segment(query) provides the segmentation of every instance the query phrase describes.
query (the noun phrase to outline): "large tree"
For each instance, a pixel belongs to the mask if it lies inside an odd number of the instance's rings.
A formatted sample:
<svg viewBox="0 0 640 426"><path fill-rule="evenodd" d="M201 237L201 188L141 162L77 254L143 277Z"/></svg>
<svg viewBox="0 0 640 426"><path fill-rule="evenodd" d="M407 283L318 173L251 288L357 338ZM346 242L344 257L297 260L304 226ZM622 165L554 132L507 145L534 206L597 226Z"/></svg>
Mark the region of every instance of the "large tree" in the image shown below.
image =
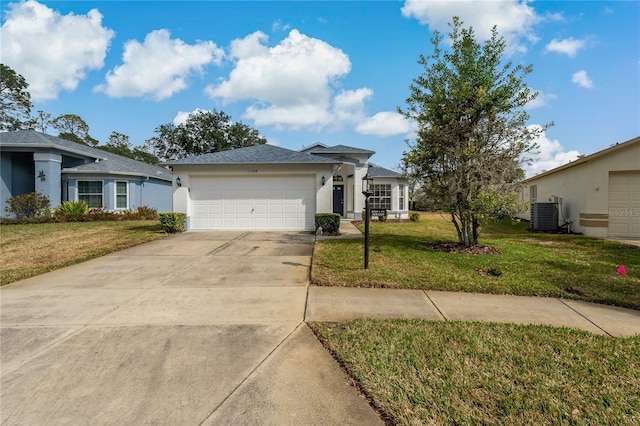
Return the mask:
<svg viewBox="0 0 640 426"><path fill-rule="evenodd" d="M191 156L262 144L267 142L266 138L261 137L258 131L240 122L233 123L230 116L224 112L215 110L211 111L197 111L189 115L185 123L178 125L172 123L162 124L155 129L156 136L146 141L145 146L146 150L162 160L177 159Z"/></svg>
<svg viewBox="0 0 640 426"><path fill-rule="evenodd" d="M435 207L450 214L461 244L472 246L478 244L480 222L490 217L513 214L517 208L517 182L523 177L522 166L536 150L535 137L547 127L527 126L529 116L523 108L538 95L526 86L524 78L532 72L532 66L515 65L503 59L506 43L494 27L491 38L483 43L476 42L472 28L465 28L460 20L454 17L450 27L450 47L442 47L443 36L436 31L432 39L433 53L427 57L421 55L419 63L424 66L424 73L414 79L411 85L406 110L398 109L401 113L418 123L417 135L402 159L409 177L415 181Z"/></svg>
<svg viewBox="0 0 640 426"><path fill-rule="evenodd" d="M0 64L0 131L11 131L32 128L33 123L30 116L32 105L30 94L27 90L28 84L22 75L18 74L12 69L4 64Z"/></svg>
<svg viewBox="0 0 640 426"><path fill-rule="evenodd" d="M42 110L37 110L37 116L32 118L34 129L46 134L53 121L52 115Z"/></svg>
<svg viewBox="0 0 640 426"><path fill-rule="evenodd" d="M123 156L151 164L159 164L159 159L152 154L145 151L139 147L132 147L129 136L115 131L112 131L105 145L96 146L99 149Z"/></svg>
<svg viewBox="0 0 640 426"><path fill-rule="evenodd" d="M100 142L89 135L89 125L79 116L75 114L62 114L51 121L51 125L59 132L58 137L79 143L85 144L91 146L96 146Z"/></svg>

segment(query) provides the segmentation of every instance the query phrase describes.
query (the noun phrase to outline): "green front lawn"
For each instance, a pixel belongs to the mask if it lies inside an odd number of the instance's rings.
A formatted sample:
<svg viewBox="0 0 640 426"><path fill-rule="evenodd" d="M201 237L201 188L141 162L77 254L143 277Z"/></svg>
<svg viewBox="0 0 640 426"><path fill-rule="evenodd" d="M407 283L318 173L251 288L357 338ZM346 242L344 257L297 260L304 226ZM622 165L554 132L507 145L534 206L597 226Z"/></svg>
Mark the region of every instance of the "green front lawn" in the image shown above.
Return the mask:
<svg viewBox="0 0 640 426"><path fill-rule="evenodd" d="M136 245L161 238L166 236L158 221L141 221L99 222L76 222L14 225L0 225L0 285L6 284L77 263Z"/></svg>
<svg viewBox="0 0 640 426"><path fill-rule="evenodd" d="M543 425L568 424L601 425L640 425L640 336L614 339L577 330L542 326L453 322L437 322L421 320L356 320L344 323L312 323L311 328L347 371L389 424L424 425L458 424L463 425Z"/></svg>
<svg viewBox="0 0 640 426"><path fill-rule="evenodd" d="M318 285L399 288L494 293L572 298L640 309L640 247L616 242L571 235L556 235L528 232L526 223L513 223L509 220L484 225L479 243L499 248L503 253L478 255L447 253L428 248L422 243L446 240L456 241L455 229L447 217L436 214L423 214L420 223L371 223L370 269L363 270L363 241L359 239L338 239L318 241L315 247L312 270L312 283ZM625 264L627 275L620 275L616 270L620 264Z"/></svg>

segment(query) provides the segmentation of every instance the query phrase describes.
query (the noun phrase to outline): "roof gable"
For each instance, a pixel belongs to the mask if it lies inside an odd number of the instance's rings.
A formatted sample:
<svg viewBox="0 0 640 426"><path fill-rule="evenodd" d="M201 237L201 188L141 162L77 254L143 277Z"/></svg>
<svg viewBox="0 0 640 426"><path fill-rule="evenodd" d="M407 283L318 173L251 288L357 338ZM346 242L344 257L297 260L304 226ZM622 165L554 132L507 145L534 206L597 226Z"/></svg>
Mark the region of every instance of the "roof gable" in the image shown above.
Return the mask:
<svg viewBox="0 0 640 426"><path fill-rule="evenodd" d="M152 177L163 180L171 181L171 172L165 168L132 159L85 145L31 130L0 133L0 147L44 148L54 149L64 152L83 155L97 161L75 167L63 169L62 172L94 172L137 175Z"/></svg>
<svg viewBox="0 0 640 426"><path fill-rule="evenodd" d="M368 172L369 176L373 178L404 178L404 176L400 173L369 162L370 168L369 166Z"/></svg>
<svg viewBox="0 0 640 426"><path fill-rule="evenodd" d="M248 147L194 156L176 160L170 160L163 163L169 165L196 164L338 164L336 160L329 159L303 152L295 151L272 145L265 144Z"/></svg>
<svg viewBox="0 0 640 426"><path fill-rule="evenodd" d="M311 149L306 149L304 150L313 154L349 154L347 153L356 154L366 154L370 156L376 153L374 151L368 150L349 146L343 145L337 145L333 146L322 146L314 147Z"/></svg>
<svg viewBox="0 0 640 426"><path fill-rule="evenodd" d="M550 170L531 177L524 180L525 183L546 176L559 172L563 170L583 164L591 161L596 160L632 146L640 142L640 136L624 142L618 143L607 148L589 155L584 156L576 160Z"/></svg>
<svg viewBox="0 0 640 426"><path fill-rule="evenodd" d="M323 143L317 142L313 144L305 147L303 147L298 151L303 152L310 152L315 149L320 148L324 148L329 147Z"/></svg>

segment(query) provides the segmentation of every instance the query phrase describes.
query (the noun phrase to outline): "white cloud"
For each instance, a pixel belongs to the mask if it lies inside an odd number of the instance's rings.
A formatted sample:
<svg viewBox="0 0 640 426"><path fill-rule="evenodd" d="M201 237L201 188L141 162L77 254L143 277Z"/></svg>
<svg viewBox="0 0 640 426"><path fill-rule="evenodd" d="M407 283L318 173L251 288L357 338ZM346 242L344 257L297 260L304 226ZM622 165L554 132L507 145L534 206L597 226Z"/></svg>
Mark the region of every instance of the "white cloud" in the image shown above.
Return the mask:
<svg viewBox="0 0 640 426"><path fill-rule="evenodd" d="M123 65L115 67L113 71L109 71L105 78L107 83L96 86L94 90L103 92L112 98L149 96L158 101L169 97L187 87L187 78L194 73L202 73L204 66L211 63L220 64L225 52L210 41L200 41L193 45L189 45L179 39L171 39L170 32L164 29L150 32L142 44L135 40L127 41L124 46Z"/></svg>
<svg viewBox="0 0 640 426"><path fill-rule="evenodd" d="M207 111L200 108L197 108L190 112L180 111L179 110L173 120L173 124L177 126L178 125L185 124L188 118L191 114L195 114L199 112L205 112Z"/></svg>
<svg viewBox="0 0 640 426"><path fill-rule="evenodd" d="M271 48L266 45L268 38L264 33L256 32L240 40L235 40L231 45L231 56L236 62L228 78L216 85L207 86L206 92L213 98L220 98L225 102L248 100L254 103L245 111L245 118L254 120L256 125L270 125L293 128L312 127L320 128L330 124L334 117L331 111L333 88L338 80L350 72L351 64L347 55L342 51L321 40L309 37L294 29L277 45Z"/></svg>
<svg viewBox="0 0 640 426"><path fill-rule="evenodd" d="M571 78L571 81L575 84L580 87L586 88L590 88L594 87L593 81L590 78L585 70L581 70L573 74Z"/></svg>
<svg viewBox="0 0 640 426"><path fill-rule="evenodd" d="M272 125L279 129L305 129L318 130L327 127L336 130L348 125L354 127L358 133L382 136L388 136L411 132L411 125L398 113L384 112L368 118L365 109L365 103L373 97L373 90L365 87L352 90L343 89L338 91L339 80L350 72L351 64L348 57L343 51L324 42L307 36L294 29L287 37L274 47L267 46L268 36L260 31L231 42L229 57L235 61L235 66L227 79L206 88L208 96L230 102L245 100L253 103L246 108L243 118L253 120L256 126Z"/></svg>
<svg viewBox="0 0 640 426"><path fill-rule="evenodd" d="M372 135L384 137L402 134L410 134L415 130L415 126L402 115L396 112L387 111L378 113L373 116L366 119L356 126L356 131L361 134Z"/></svg>
<svg viewBox="0 0 640 426"><path fill-rule="evenodd" d="M446 35L449 31L448 25L454 15L460 17L466 27L472 26L477 37L481 40L489 40L492 28L495 24L499 33L507 42L507 53L524 52L528 50L522 42L523 37L530 42L536 42L537 38L533 31L533 26L545 18L538 16L527 0L500 0L488 1L480 0L458 1L439 1L407 0L401 10L404 17L417 18L421 24L427 25L432 29L437 30Z"/></svg>
<svg viewBox="0 0 640 426"><path fill-rule="evenodd" d="M563 40L558 40L554 38L545 48L545 51L549 52L553 52L565 54L571 58L575 57L578 51L585 48L586 44L586 41L572 38L568 38Z"/></svg>
<svg viewBox="0 0 640 426"><path fill-rule="evenodd" d="M524 168L528 178L543 172L548 171L578 159L580 154L577 150L564 151L564 148L557 139L551 139L546 136L545 132L541 132L535 141L539 146L539 152L535 157L534 163ZM540 128L537 124L530 126Z"/></svg>
<svg viewBox="0 0 640 426"><path fill-rule="evenodd" d="M354 90L343 90L335 96L333 103L333 112L337 121L342 122L358 123L366 118L364 110L364 102L373 96L373 89L365 88Z"/></svg>
<svg viewBox="0 0 640 426"><path fill-rule="evenodd" d="M538 90L538 96L532 101L528 102L524 107L529 110L544 107L552 101L558 98L554 93L544 93Z"/></svg>
<svg viewBox="0 0 640 426"><path fill-rule="evenodd" d="M9 66L24 77L29 85L29 91L34 101L56 99L62 90L71 91L76 89L80 81L85 78L88 71L102 69L106 52L114 35L114 31L102 26L102 15L94 8L85 15L78 15L71 13L64 15L36 1L27 1L19 3L10 3L0 30L2 62Z"/></svg>
<svg viewBox="0 0 640 426"><path fill-rule="evenodd" d="M290 29L292 27L288 24L283 24L281 20L279 19L272 24L272 30L273 32L282 31L286 31Z"/></svg>

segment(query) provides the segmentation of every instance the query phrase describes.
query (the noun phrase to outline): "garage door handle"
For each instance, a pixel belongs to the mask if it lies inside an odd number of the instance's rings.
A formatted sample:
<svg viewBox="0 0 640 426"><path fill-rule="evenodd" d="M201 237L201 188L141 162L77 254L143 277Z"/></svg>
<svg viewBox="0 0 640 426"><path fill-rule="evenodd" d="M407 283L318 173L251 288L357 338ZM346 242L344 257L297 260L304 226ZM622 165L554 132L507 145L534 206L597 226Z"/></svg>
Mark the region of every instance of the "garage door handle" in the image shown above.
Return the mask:
<svg viewBox="0 0 640 426"><path fill-rule="evenodd" d="M254 209L253 207L251 213L254 213Z"/></svg>

